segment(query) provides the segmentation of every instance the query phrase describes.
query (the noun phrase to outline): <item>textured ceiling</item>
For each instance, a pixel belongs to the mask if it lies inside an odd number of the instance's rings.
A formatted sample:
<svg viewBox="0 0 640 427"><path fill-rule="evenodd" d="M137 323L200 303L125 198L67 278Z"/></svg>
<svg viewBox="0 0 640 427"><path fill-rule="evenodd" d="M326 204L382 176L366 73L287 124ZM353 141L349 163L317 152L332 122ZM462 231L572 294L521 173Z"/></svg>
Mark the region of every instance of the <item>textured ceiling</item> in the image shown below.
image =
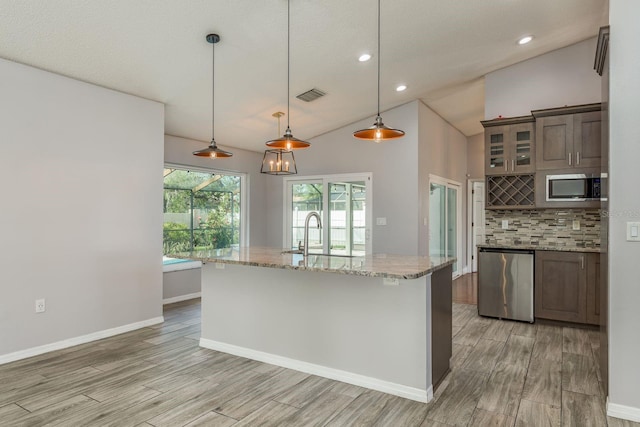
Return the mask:
<svg viewBox="0 0 640 427"><path fill-rule="evenodd" d="M216 45L216 141L222 145L263 151L265 141L277 135L277 124L271 113L286 110L286 0L20 0L0 0L0 57L36 67L166 104L165 133L209 142L211 135L211 46L204 38L210 31L220 34L222 41ZM419 98L468 136L483 131L478 122L483 119L484 87L482 76L497 69L595 36L600 26L606 25L606 0L382 0L381 107L382 111ZM362 52L376 52L376 0L291 0L291 126L294 136L306 139L370 116L372 124L376 107L376 58L363 64L356 60ZM328 95L309 104L299 100L294 96L316 86ZM527 33L537 36L531 44L518 47L516 40ZM409 88L400 94L393 89L401 82Z"/></svg>

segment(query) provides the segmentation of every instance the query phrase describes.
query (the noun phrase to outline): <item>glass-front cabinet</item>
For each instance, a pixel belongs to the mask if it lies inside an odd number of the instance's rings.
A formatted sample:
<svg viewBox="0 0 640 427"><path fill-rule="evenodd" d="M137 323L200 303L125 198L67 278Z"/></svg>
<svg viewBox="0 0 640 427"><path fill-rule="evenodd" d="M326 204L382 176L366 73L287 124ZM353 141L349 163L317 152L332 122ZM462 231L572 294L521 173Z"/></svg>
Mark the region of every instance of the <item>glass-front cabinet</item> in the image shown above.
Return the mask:
<svg viewBox="0 0 640 427"><path fill-rule="evenodd" d="M532 116L504 119L497 119L481 122L485 128L485 151L486 155L485 170L485 175L502 175L535 172L534 135L534 120Z"/></svg>

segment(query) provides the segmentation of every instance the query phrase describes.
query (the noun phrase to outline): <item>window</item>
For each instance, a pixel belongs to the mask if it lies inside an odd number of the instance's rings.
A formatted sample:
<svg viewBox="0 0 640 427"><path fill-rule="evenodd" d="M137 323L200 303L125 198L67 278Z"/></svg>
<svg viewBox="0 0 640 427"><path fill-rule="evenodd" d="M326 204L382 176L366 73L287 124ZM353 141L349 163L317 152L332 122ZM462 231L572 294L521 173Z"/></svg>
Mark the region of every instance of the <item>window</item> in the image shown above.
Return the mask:
<svg viewBox="0 0 640 427"><path fill-rule="evenodd" d="M164 171L164 203L163 245L165 254L188 251L220 249L240 246L242 234L242 197L243 177L239 175L223 174L207 171L167 167Z"/></svg>
<svg viewBox="0 0 640 427"><path fill-rule="evenodd" d="M309 213L316 212L322 217L322 229L317 229L315 219L310 219L309 236L309 252L337 255L358 256L371 253L370 231L371 227L371 174L349 174L299 178L285 178L285 246L297 248L304 238L304 223Z"/></svg>

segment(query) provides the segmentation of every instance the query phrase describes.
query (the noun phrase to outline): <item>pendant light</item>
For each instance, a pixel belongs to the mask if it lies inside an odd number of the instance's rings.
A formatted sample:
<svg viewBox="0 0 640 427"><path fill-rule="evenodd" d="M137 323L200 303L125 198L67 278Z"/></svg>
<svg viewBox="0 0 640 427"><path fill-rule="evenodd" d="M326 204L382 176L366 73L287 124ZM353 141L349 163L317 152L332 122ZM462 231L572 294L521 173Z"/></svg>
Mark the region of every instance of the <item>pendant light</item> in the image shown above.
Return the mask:
<svg viewBox="0 0 640 427"><path fill-rule="evenodd" d="M214 136L214 121L215 99L214 95L215 81L215 44L220 41L220 36L217 34L208 34L206 37L207 42L212 43L212 122L212 139L210 144L207 148L193 152L194 155L202 157L217 158L227 158L232 156L233 154L218 148Z"/></svg>
<svg viewBox="0 0 640 427"><path fill-rule="evenodd" d="M290 0L287 0L287 20L288 18L287 27L287 129L282 137L266 142L267 146L274 149L289 150L308 148L311 144L308 142L293 137L289 124L290 102Z"/></svg>
<svg viewBox="0 0 640 427"><path fill-rule="evenodd" d="M294 156L292 151L277 149L273 149L271 150L265 150L261 169L261 173L273 175L286 175L297 174L297 170ZM277 118L278 122L278 131L277 135L280 135L280 119L285 113L281 112L277 112L271 115Z"/></svg>
<svg viewBox="0 0 640 427"><path fill-rule="evenodd" d="M378 50L377 63L378 61L377 70L377 94L378 98L377 107L377 116L374 125L368 128L362 129L357 131L353 134L355 138L366 140L371 140L376 142L380 142L386 140L398 138L404 136L405 132L401 130L388 127L383 124L380 112L380 14L380 0L378 0Z"/></svg>

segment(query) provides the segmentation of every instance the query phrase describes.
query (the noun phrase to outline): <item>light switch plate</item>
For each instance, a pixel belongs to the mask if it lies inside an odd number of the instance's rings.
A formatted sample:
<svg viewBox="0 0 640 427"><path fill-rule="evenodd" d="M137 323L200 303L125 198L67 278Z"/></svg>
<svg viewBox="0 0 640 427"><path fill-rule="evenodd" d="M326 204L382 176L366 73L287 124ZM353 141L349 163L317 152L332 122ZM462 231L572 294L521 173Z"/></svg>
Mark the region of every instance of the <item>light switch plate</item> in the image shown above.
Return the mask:
<svg viewBox="0 0 640 427"><path fill-rule="evenodd" d="M573 220L572 225L572 229L576 231L580 230L580 220Z"/></svg>
<svg viewBox="0 0 640 427"><path fill-rule="evenodd" d="M387 225L387 221L386 217L380 217L376 218L376 225L381 226L385 226Z"/></svg>
<svg viewBox="0 0 640 427"><path fill-rule="evenodd" d="M501 227L502 225L502 229L508 229L508 220L502 220Z"/></svg>
<svg viewBox="0 0 640 427"><path fill-rule="evenodd" d="M627 241L640 241L640 222L627 222Z"/></svg>
<svg viewBox="0 0 640 427"><path fill-rule="evenodd" d="M223 263L215 263L215 268L218 269L225 269L225 264Z"/></svg>

